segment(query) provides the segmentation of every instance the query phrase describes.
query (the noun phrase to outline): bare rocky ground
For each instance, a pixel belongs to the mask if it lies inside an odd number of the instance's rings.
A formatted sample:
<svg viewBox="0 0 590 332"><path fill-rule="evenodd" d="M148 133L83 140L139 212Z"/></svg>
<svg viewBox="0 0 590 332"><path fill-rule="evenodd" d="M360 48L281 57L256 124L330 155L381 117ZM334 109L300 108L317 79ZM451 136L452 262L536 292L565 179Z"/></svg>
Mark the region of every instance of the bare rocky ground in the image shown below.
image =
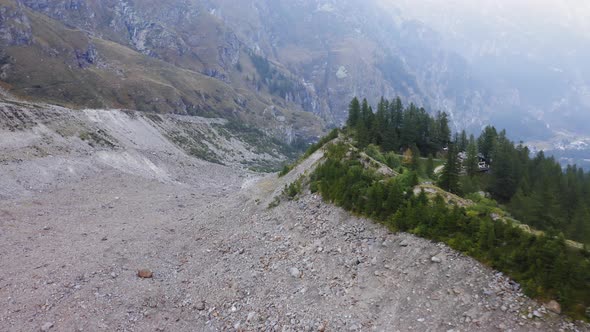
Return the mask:
<svg viewBox="0 0 590 332"><path fill-rule="evenodd" d="M237 162L224 167L189 156L163 134L163 125L117 111L70 111L59 109L38 112L25 107L3 104L0 109L0 331L452 331L529 331L588 330L587 326L570 322L522 295L511 280L444 246L405 234L392 234L381 226L356 217L321 201L319 197L307 193L297 201L284 201L272 210L267 207L289 181L293 181L321 158L321 150L284 178L245 171ZM58 133L81 126L101 133L115 144L83 141L77 134ZM224 147L249 154L242 143ZM151 278L139 278L139 269L147 269L154 274ZM17 114L27 114L26 121L14 120Z"/></svg>

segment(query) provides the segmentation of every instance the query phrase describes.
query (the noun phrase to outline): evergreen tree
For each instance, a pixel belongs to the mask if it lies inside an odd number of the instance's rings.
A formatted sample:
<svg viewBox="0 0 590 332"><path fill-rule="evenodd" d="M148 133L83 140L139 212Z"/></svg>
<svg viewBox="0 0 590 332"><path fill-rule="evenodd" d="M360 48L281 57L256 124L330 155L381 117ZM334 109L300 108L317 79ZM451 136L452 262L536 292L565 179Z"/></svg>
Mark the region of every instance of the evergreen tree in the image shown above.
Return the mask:
<svg viewBox="0 0 590 332"><path fill-rule="evenodd" d="M572 239L581 243L590 244L590 212L588 208L581 203L577 208L573 216L568 233L572 235Z"/></svg>
<svg viewBox="0 0 590 332"><path fill-rule="evenodd" d="M492 222L487 220L483 220L480 224L480 228L478 236L478 242L481 250L489 250L494 248L494 244L496 236L494 226Z"/></svg>
<svg viewBox="0 0 590 332"><path fill-rule="evenodd" d="M468 146L469 142L466 131L464 130L462 130L460 136L459 134L458 143L458 149L460 152L464 152L467 151Z"/></svg>
<svg viewBox="0 0 590 332"><path fill-rule="evenodd" d="M401 134L400 132L401 146L404 148L408 148L411 144L415 144L418 140L419 134L419 125L418 110L414 104L410 104L403 114L403 122L401 126Z"/></svg>
<svg viewBox="0 0 590 332"><path fill-rule="evenodd" d="M360 148L364 148L369 145L370 139L370 135L369 130L362 121L359 121L356 126L356 137L359 149Z"/></svg>
<svg viewBox="0 0 590 332"><path fill-rule="evenodd" d="M383 135L383 141L382 146L384 151L386 152L393 151L397 151L398 149L398 141L397 132L395 128L392 123L387 123L386 128Z"/></svg>
<svg viewBox="0 0 590 332"><path fill-rule="evenodd" d="M438 149L443 148L447 146L450 142L451 138L451 131L449 127L449 122L447 113L443 112L438 112L437 114L436 121L438 129L438 137L436 138L438 145Z"/></svg>
<svg viewBox="0 0 590 332"><path fill-rule="evenodd" d="M382 146L386 140L385 137L388 133L388 114L387 114L389 106L389 102L382 97L378 105L374 120L374 139L373 143Z"/></svg>
<svg viewBox="0 0 590 332"><path fill-rule="evenodd" d="M505 202L509 201L516 192L518 181L518 177L517 170L515 166L515 158L516 160L514 145L503 136L498 139L498 140L494 155L494 160L491 183L489 188L491 193L497 198Z"/></svg>
<svg viewBox="0 0 590 332"><path fill-rule="evenodd" d="M493 155L496 145L497 138L498 136L497 132L495 128L491 126L487 126L481 135L478 139L478 146L479 150L483 155L490 163L493 159Z"/></svg>
<svg viewBox="0 0 590 332"><path fill-rule="evenodd" d="M466 159L464 163L464 166L468 175L472 177L477 174L479 170L478 163L479 159L478 158L478 153L477 146L474 139L472 134L468 144Z"/></svg>
<svg viewBox="0 0 590 332"><path fill-rule="evenodd" d="M347 122L347 126L350 128L356 128L357 124L359 121L361 117L361 107L358 98L354 97L352 101L350 102L349 107L349 113Z"/></svg>
<svg viewBox="0 0 590 332"><path fill-rule="evenodd" d="M459 165L458 158L455 146L451 144L448 149L447 160L440 178L439 184L441 188L447 191L454 193L459 193Z"/></svg>

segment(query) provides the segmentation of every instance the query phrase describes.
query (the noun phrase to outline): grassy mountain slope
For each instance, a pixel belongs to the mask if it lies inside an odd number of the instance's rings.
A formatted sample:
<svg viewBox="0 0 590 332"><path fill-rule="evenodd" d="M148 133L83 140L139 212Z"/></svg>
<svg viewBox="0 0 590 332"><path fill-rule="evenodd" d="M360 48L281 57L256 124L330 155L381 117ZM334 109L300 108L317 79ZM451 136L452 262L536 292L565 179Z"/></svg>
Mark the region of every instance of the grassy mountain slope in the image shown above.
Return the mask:
<svg viewBox="0 0 590 332"><path fill-rule="evenodd" d="M100 108L123 108L164 113L171 113L207 116L220 116L234 121L245 122L288 140L293 138L295 134L305 137L314 137L322 131L323 124L313 115L302 111L296 105L285 101L278 103L272 100L270 95L243 88L238 84L231 85L219 79L185 68L194 66L179 66L131 48L127 45L104 39L76 28L71 28L53 19L8 0L2 0L2 6L16 18L11 22L6 22L6 26L15 26L17 21L24 22L21 26L28 37L20 42L13 37L16 33L9 31L4 41L3 58L4 65L2 83L5 89L20 97L73 107Z"/></svg>

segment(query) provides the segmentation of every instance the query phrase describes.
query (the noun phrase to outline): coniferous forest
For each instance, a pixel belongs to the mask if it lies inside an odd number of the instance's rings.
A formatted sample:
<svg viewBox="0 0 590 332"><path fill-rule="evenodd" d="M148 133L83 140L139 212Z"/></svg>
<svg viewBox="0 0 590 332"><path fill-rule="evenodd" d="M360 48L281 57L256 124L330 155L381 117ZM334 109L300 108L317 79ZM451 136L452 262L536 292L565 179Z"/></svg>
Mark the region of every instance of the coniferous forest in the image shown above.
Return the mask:
<svg viewBox="0 0 590 332"><path fill-rule="evenodd" d="M412 105L404 107L399 99L392 101L382 99L374 112L365 99L361 102L355 98L349 105L349 117L340 139L327 147L326 159L311 176L310 189L319 192L327 200L355 213L373 218L396 231L404 231L447 244L509 275L520 283L528 295L545 300L556 299L567 313L581 319L590 305L590 254L587 249L590 239L590 223L588 207L590 202L590 175L573 166L563 170L555 160L540 153L532 157L529 150L521 144L516 145L508 139L506 132L488 126L477 139L463 132L452 136L446 114L438 113L433 117L425 110ZM436 183L439 187L463 200L468 199L472 204L457 204L439 195L427 195L424 190L415 191L416 185ZM368 166L372 161L386 165L395 171L396 176L388 176ZM443 165L435 172L436 164Z"/></svg>
<svg viewBox="0 0 590 332"><path fill-rule="evenodd" d="M361 103L356 98L350 103L347 127L353 130L359 148L364 148L371 144L378 146L384 152L392 151L402 153L408 150L422 157L437 156L443 157L447 166L442 173L439 184L443 189L461 195L465 195L480 191L489 192L495 200L504 205L516 219L537 229L554 233L562 233L566 238L590 245L590 174L575 166L570 166L563 170L557 161L541 152L532 157L529 149L521 144L516 145L509 140L505 131L498 132L494 127L486 127L478 138L472 136L468 137L464 131L451 137L447 114L439 113L433 118L426 111L411 104L405 109L399 98L391 102L381 99L375 114L365 99ZM490 164L490 172L481 172L478 166L479 156ZM465 160L460 161L459 153L464 153Z"/></svg>

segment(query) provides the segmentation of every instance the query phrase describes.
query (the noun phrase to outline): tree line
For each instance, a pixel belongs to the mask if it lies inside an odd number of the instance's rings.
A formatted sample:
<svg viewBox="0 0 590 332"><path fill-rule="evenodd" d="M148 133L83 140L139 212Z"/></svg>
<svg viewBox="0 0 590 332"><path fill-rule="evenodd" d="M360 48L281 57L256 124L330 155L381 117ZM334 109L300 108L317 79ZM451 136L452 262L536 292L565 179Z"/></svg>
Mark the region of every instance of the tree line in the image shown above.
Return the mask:
<svg viewBox="0 0 590 332"><path fill-rule="evenodd" d="M437 183L447 191L461 195L482 191L490 193L494 199L503 204L515 218L540 230L563 234L567 238L590 245L590 175L577 166L568 166L564 171L554 158L545 156L543 152L531 157L531 151L522 144L516 144L508 138L506 131L499 131L491 126L486 127L477 138L463 131L452 136L447 113L439 112L432 116L424 109L411 104L405 108L399 97L393 100L381 99L375 112L365 99L354 98L349 105L347 127L361 149L373 144L385 152L404 153L404 159L414 159L409 165L417 165L416 157L441 156L445 158L445 167ZM482 173L478 163L483 159L489 164L489 172ZM427 167L424 176L432 177L432 167ZM459 152L464 156L460 160Z"/></svg>
<svg viewBox="0 0 590 332"><path fill-rule="evenodd" d="M360 103L357 97L349 103L349 113L346 127L353 129L358 146L363 148L370 144L378 145L386 152L392 151L401 152L411 147L421 155L426 156L430 154L434 155L449 144L451 137L448 116L445 112L438 112L435 117L431 117L425 109L411 104L405 108L399 97L392 101L382 98L378 104L375 113L365 98Z"/></svg>
<svg viewBox="0 0 590 332"><path fill-rule="evenodd" d="M509 140L505 131L498 132L494 127L486 127L477 141L477 149L491 161L491 170L490 174L468 173L463 179L459 179L457 191L466 193L482 190L489 192L495 200L505 205L507 209L516 219L537 229L553 233L563 233L565 237L586 244L590 244L590 175L574 165L563 169L557 160L540 152L533 156L528 148L522 144L515 144Z"/></svg>

